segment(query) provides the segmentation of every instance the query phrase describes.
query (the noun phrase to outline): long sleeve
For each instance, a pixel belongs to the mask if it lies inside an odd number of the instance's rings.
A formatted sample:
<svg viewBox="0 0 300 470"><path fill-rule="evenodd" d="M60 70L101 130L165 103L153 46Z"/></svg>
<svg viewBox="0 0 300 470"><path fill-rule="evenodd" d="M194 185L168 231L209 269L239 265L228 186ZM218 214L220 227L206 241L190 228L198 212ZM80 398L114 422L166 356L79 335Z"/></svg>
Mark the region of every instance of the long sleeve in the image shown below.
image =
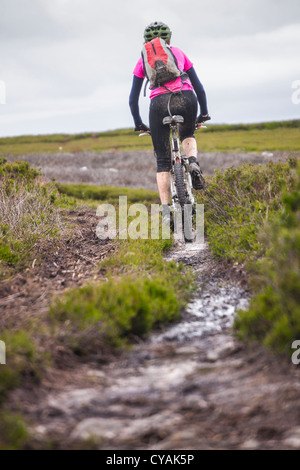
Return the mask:
<svg viewBox="0 0 300 470"><path fill-rule="evenodd" d="M139 104L138 104L140 93L144 79L136 76L134 74L132 85L132 87L129 98L129 104L132 116L133 116L134 122L136 127L142 124L142 120L140 116L139 109Z"/></svg>
<svg viewBox="0 0 300 470"><path fill-rule="evenodd" d="M206 94L203 86L198 77L194 68L195 67L191 67L186 73L187 73L197 96L200 107L200 111L202 115L204 115L208 114L207 105Z"/></svg>

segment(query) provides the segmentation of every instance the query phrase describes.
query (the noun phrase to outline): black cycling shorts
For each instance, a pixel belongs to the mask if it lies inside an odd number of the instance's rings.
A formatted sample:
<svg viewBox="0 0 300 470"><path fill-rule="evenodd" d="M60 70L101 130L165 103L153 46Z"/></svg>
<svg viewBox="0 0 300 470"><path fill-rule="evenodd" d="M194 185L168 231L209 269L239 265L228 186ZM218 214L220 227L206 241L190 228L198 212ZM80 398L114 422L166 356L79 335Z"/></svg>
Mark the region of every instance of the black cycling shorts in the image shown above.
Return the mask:
<svg viewBox="0 0 300 470"><path fill-rule="evenodd" d="M170 98L170 110L172 115L180 115L184 117L184 122L179 125L179 136L181 141L189 137L194 137L195 126L197 115L197 99L195 93L191 90L185 90L179 93L167 93L159 95L153 98L150 103L149 120L152 140L157 159L157 172L169 172L171 167L170 129L168 125L162 125L163 118L169 115L168 108L168 102Z"/></svg>

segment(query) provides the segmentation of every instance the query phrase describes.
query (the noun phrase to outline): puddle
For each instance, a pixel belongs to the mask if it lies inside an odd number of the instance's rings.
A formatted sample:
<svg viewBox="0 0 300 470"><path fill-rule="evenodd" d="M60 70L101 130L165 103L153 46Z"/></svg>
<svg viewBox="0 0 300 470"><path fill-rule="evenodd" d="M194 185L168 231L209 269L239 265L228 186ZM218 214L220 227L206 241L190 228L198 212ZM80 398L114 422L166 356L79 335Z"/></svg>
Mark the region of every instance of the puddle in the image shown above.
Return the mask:
<svg viewBox="0 0 300 470"><path fill-rule="evenodd" d="M205 262L201 258L201 254L207 250L207 245L186 244L179 244L177 248L168 256L167 260L183 261L185 264L192 265L193 269L197 274L196 282L199 286L193 300L188 305L181 321L177 324L167 329L162 333L151 336L151 342L176 341L192 340L193 339L225 332L233 323L235 315L238 310L247 308L249 297L243 289L232 284L228 284L224 285L220 280L205 282L205 285L201 285L201 271L205 266Z"/></svg>

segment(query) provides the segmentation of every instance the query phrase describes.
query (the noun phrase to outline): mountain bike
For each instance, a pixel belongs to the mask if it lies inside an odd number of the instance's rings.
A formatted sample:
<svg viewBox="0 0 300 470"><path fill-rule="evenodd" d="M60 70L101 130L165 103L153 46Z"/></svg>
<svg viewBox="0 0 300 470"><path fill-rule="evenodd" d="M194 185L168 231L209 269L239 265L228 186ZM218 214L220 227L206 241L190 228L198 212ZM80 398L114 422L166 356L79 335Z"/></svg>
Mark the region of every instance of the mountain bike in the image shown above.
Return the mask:
<svg viewBox="0 0 300 470"><path fill-rule="evenodd" d="M177 238L183 238L187 242L191 242L195 239L194 230L196 210L196 205L193 191L192 180L189 168L189 162L187 157L182 153L179 138L179 125L185 121L182 115L172 115L168 115L162 121L164 125L169 125L170 129L171 159L170 182L173 218L174 222L174 233ZM150 132L143 132L139 136L150 135ZM207 127L201 124L202 129Z"/></svg>

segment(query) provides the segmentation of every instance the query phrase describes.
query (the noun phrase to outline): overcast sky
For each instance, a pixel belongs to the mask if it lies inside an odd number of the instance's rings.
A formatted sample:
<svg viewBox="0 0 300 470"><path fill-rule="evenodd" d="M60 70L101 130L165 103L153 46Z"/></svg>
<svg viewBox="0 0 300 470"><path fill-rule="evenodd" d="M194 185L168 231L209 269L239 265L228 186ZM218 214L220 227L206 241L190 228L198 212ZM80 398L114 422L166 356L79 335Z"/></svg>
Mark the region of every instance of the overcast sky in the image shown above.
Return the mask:
<svg viewBox="0 0 300 470"><path fill-rule="evenodd" d="M213 123L242 123L300 118L300 104L292 104L293 83L300 79L300 0L196 0L153 0L149 1L131 0L0 0L0 96L2 81L6 87L6 104L0 104L0 136L48 133L73 133L89 131L101 131L134 126L128 104L133 69L140 55L144 29L151 21L164 21L173 31L172 44L182 49L192 61L207 94L208 107ZM140 106L143 121L148 124L149 92L146 99L141 93Z"/></svg>

